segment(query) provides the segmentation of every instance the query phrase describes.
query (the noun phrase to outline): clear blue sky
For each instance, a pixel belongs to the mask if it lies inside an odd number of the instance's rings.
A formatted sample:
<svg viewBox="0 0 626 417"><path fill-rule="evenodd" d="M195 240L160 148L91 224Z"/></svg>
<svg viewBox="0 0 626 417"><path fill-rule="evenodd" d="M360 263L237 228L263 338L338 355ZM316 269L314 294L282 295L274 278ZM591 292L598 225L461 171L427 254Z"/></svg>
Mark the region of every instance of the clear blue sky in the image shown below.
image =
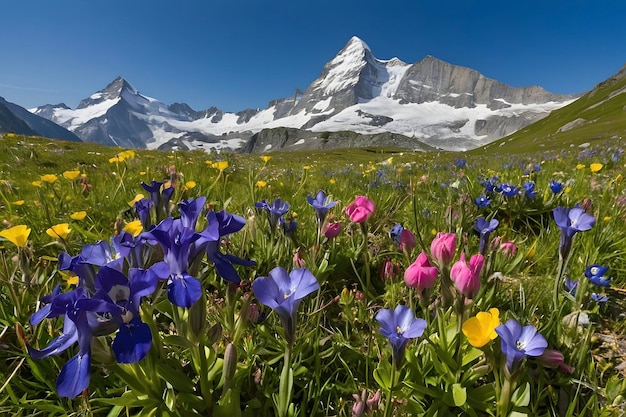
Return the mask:
<svg viewBox="0 0 626 417"><path fill-rule="evenodd" d="M2 28L0 39L0 97L25 107L64 102L74 109L80 100L103 88L120 74L142 93L168 103L185 102L198 111L213 106L226 111L238 111L247 108L266 107L270 100L290 96L296 87L304 89L319 76L324 65L355 35L366 42L378 59L398 58L411 64L431 55L450 63L473 68L486 76L515 87L539 85L553 93L582 93L616 73L626 61L626 2L622 0L525 0L519 1L425 0L318 0L314 1L192 0L7 0L0 4Z"/></svg>

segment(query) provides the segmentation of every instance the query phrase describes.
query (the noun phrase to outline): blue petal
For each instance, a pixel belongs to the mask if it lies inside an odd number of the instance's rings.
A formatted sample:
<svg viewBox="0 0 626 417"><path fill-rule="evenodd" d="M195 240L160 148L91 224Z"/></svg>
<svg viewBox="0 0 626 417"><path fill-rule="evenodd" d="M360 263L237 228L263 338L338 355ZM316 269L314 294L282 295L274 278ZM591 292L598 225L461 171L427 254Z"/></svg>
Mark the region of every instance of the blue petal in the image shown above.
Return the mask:
<svg viewBox="0 0 626 417"><path fill-rule="evenodd" d="M380 333L389 338L393 334L397 334L396 324L394 319L394 315L392 311L388 309L380 309L374 318L381 324Z"/></svg>
<svg viewBox="0 0 626 417"><path fill-rule="evenodd" d="M190 307L201 297L202 289L201 283L197 279L186 273L183 273L183 275L178 277L170 277L168 284L168 299L175 305L188 308Z"/></svg>
<svg viewBox="0 0 626 417"><path fill-rule="evenodd" d="M77 329L72 321L65 319L63 333L51 341L44 349L39 350L26 346L31 357L37 359L53 355L56 355L62 352L75 343L78 339Z"/></svg>
<svg viewBox="0 0 626 417"><path fill-rule="evenodd" d="M277 301L279 297L284 297L284 295L274 280L269 277L259 277L254 280L252 284L253 291L255 296L259 302L273 309L278 308L278 303Z"/></svg>
<svg viewBox="0 0 626 417"><path fill-rule="evenodd" d="M127 363L125 364L135 363L143 359L151 348L152 338L150 328L147 324L142 322L138 317L126 325L122 325L119 330L112 345L112 349L118 363Z"/></svg>
<svg viewBox="0 0 626 417"><path fill-rule="evenodd" d="M316 277L312 274L308 268L300 268L292 271L289 275L291 283L291 288L295 287L295 291L292 295L294 299L299 300L310 294L315 291L317 291L320 287Z"/></svg>
<svg viewBox="0 0 626 417"><path fill-rule="evenodd" d="M91 355L89 351L83 354L79 353L68 361L63 367L57 380L57 390L59 395L63 397L73 398L79 395L84 390L88 388L90 380L90 369Z"/></svg>

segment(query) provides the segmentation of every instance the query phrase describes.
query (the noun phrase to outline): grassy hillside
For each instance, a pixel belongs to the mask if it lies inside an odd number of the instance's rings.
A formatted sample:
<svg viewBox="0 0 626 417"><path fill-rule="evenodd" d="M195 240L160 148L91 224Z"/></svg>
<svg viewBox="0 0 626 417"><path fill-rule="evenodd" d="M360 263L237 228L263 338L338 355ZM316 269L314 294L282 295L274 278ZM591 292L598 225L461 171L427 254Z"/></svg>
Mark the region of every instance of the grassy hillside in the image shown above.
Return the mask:
<svg viewBox="0 0 626 417"><path fill-rule="evenodd" d="M603 142L620 144L622 137L626 137L626 67L619 72L571 104L555 111L545 118L513 134L468 153L475 155L490 155L496 153L533 153L566 149L571 147L584 146Z"/></svg>

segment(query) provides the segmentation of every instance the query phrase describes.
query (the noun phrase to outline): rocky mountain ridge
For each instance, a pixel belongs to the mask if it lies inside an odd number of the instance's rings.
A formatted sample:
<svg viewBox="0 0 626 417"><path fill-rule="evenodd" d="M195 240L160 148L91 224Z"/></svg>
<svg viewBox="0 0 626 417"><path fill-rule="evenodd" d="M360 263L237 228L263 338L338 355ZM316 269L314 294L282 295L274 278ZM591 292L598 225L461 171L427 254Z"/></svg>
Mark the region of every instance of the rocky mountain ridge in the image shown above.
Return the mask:
<svg viewBox="0 0 626 417"><path fill-rule="evenodd" d="M293 146L321 146L329 142L313 141L322 132L352 132L364 135L393 135L407 137L401 142L410 148L418 148L425 144L438 149L461 150L476 148L511 133L548 115L551 111L574 101L577 96L552 94L539 87L515 88L485 77L475 70L450 64L429 55L415 64L408 64L396 58L385 60L377 59L367 45L357 37L353 37L332 60L325 64L320 76L303 92L297 89L291 97L271 101L266 109L247 109L237 113L224 112L215 107L197 111L183 103L166 104L142 94L120 76L105 88L85 99L73 110L64 105L39 107L31 111L61 125L86 141L136 148L166 149L170 148L203 149L257 150L258 146L248 146L253 136L266 129L286 128L303 130L314 134L302 134L302 140L315 142L306 144L280 140L266 144L271 150L288 149Z"/></svg>

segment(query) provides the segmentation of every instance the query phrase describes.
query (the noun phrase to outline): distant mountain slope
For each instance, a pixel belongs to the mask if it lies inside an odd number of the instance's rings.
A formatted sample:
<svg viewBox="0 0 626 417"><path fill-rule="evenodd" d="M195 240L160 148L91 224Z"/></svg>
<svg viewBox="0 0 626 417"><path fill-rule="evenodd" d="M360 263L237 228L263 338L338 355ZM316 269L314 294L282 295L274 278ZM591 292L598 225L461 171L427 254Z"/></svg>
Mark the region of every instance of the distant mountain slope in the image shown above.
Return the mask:
<svg viewBox="0 0 626 417"><path fill-rule="evenodd" d="M567 149L572 145L577 146L596 141L608 139L618 139L621 143L621 138L626 136L626 64L616 74L599 84L576 101L560 109L554 111L547 117L519 131L474 151L480 153L491 153L499 151L504 151L508 153L525 152L534 150Z"/></svg>
<svg viewBox="0 0 626 417"><path fill-rule="evenodd" d="M488 78L469 68L453 65L429 56L414 64L408 64L396 58L381 61L361 39L353 36L332 60L325 64L319 77L303 92L298 90L290 97L271 101L266 109L246 109L236 113L224 112L215 107L197 111L183 103L166 104L140 93L120 76L102 90L81 101L75 110L63 105L38 107L32 111L65 127L86 141L137 148L164 149L257 149L247 145L253 136L266 129L291 128L315 133L348 131L364 135L405 136L401 142L412 148L419 148L426 144L436 149L463 150L475 148L512 133L546 116L552 111L572 102L578 96L552 94L539 87L514 88ZM351 143L364 143L373 136L365 136L364 140L346 142L346 147ZM328 142L318 141L303 146L321 146ZM279 141L271 145L280 150ZM303 135L311 139L317 135Z"/></svg>
<svg viewBox="0 0 626 417"><path fill-rule="evenodd" d="M34 114L26 109L15 104L7 101L0 96L0 133L5 132L11 132L19 134L34 136L40 136L71 141L81 141L80 138L71 132L46 118Z"/></svg>

